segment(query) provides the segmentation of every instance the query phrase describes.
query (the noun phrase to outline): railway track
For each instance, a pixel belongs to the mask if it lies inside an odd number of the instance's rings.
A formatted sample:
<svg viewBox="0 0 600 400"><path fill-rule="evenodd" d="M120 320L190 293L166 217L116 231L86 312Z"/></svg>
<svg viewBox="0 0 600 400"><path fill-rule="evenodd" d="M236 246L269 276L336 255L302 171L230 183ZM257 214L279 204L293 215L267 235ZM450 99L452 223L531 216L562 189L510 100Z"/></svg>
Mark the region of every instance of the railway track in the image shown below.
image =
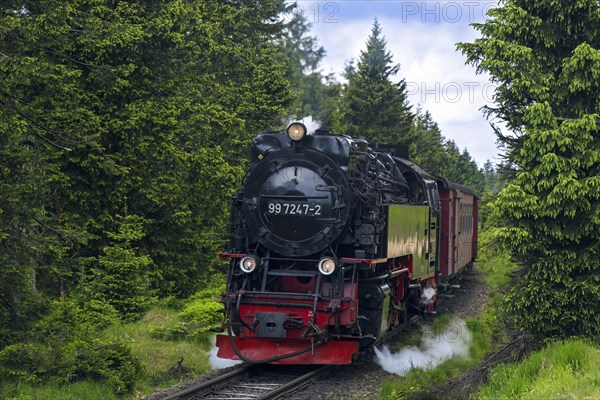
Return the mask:
<svg viewBox="0 0 600 400"><path fill-rule="evenodd" d="M330 371L333 366L295 366L267 365L258 365L244 366L214 378L208 381L198 383L192 386L163 398L163 400L193 400L200 399L223 400L270 400L279 398L284 395L292 392L306 385L311 381Z"/></svg>

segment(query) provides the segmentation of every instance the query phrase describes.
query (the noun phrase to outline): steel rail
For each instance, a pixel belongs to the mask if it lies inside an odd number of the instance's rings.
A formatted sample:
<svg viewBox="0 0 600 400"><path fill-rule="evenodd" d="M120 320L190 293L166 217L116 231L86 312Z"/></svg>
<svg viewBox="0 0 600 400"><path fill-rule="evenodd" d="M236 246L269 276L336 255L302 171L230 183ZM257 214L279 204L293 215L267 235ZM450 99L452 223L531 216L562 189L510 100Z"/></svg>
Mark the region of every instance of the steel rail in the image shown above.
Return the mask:
<svg viewBox="0 0 600 400"><path fill-rule="evenodd" d="M286 383L272 383L268 382L250 383L245 383L242 376L258 366L249 365L229 372L207 381L201 382L190 387L162 398L162 400L183 400L192 399L196 397L202 398L207 390L216 387L212 395L205 398L216 399L224 399L231 400L235 399L272 400L277 399L284 395L293 391L331 370L335 366L329 365L323 366L317 369L304 374ZM241 393L234 393L235 388L249 388L267 392L263 393L245 395ZM228 385L228 381L234 381L240 380L239 384ZM218 385L224 386L219 390Z"/></svg>
<svg viewBox="0 0 600 400"><path fill-rule="evenodd" d="M286 384L280 386L262 396L257 398L257 400L272 400L277 399L281 396L285 394L293 391L300 386L305 383L307 383L316 378L328 372L333 369L333 365L326 365L318 369L305 374L297 378Z"/></svg>
<svg viewBox="0 0 600 400"><path fill-rule="evenodd" d="M196 393L200 391L234 379L248 372L251 367L246 365L234 370L218 376L212 379L195 384L190 387L177 392L166 397L161 400L184 400L193 397Z"/></svg>

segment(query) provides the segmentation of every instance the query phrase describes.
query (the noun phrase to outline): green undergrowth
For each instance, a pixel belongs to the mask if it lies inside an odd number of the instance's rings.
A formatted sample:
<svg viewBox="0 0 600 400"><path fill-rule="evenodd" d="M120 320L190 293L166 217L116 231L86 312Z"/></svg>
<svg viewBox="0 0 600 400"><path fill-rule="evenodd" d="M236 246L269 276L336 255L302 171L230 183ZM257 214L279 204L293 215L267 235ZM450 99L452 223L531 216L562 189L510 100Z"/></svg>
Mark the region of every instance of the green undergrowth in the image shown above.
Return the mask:
<svg viewBox="0 0 600 400"><path fill-rule="evenodd" d="M490 228L479 233L479 242L477 262L477 266L483 271L486 282L493 288L492 294L496 293L497 290L505 288L510 283L511 275L511 271L519 267L510 260L508 253L501 251L498 245L497 234L499 229L495 228Z"/></svg>
<svg viewBox="0 0 600 400"><path fill-rule="evenodd" d="M14 400L48 400L52 399L69 400L116 400L124 398L118 396L110 387L105 384L96 382L83 381L68 385L50 384L39 386L24 384L17 384L11 383L5 386L0 389L0 398Z"/></svg>
<svg viewBox="0 0 600 400"><path fill-rule="evenodd" d="M207 353L210 349L210 339L195 337L190 340L186 329L178 316L178 311L157 308L149 311L143 319L135 323L111 327L103 333L107 336L113 338L120 338L131 349L133 354L139 359L143 369L144 375L136 387L137 391L147 394L152 392L158 387L165 387L190 377L209 372L211 370Z"/></svg>
<svg viewBox="0 0 600 400"><path fill-rule="evenodd" d="M513 399L531 400L546 399L600 399L600 346L581 339L570 339L568 340L548 343L545 348L528 356L525 360L519 363L502 365L495 368L490 375L489 383L480 390L473 399L480 400Z"/></svg>
<svg viewBox="0 0 600 400"><path fill-rule="evenodd" d="M86 400L137 399L162 387L168 387L179 382L211 371L209 356L213 336L208 329L219 325L223 317L219 300L220 288L200 292L186 300L163 300L147 312L142 319L135 322L114 322L107 326L92 329L90 324L84 326L89 330L84 337L79 332L74 339L62 340L60 348L54 349L49 345L58 341L46 341L42 338L28 344L6 348L0 352L0 371L5 376L0 376L0 399L21 400L54 399L78 399ZM56 329L67 329L64 324ZM123 381L130 386L124 388Z"/></svg>

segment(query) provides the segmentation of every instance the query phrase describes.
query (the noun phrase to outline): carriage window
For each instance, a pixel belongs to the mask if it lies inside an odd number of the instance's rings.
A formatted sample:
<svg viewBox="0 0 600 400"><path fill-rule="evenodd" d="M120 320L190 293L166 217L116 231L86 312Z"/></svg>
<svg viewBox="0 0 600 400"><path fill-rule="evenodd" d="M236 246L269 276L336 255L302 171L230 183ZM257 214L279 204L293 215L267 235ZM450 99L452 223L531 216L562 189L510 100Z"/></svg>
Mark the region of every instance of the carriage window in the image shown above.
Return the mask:
<svg viewBox="0 0 600 400"><path fill-rule="evenodd" d="M438 216L440 212L440 203L439 196L436 184L432 181L426 181L427 195L429 204L432 208L433 214Z"/></svg>
<svg viewBox="0 0 600 400"><path fill-rule="evenodd" d="M468 224L470 233L472 232L473 224L473 204L469 204Z"/></svg>
<svg viewBox="0 0 600 400"><path fill-rule="evenodd" d="M459 207L459 233L462 235L471 234L473 230L473 203L461 203Z"/></svg>
<svg viewBox="0 0 600 400"><path fill-rule="evenodd" d="M470 216L471 212L471 205L469 204L467 204L467 233L470 233L471 231L471 220Z"/></svg>
<svg viewBox="0 0 600 400"><path fill-rule="evenodd" d="M465 205L461 203L460 205L459 214L460 212L460 217L459 232L460 235L464 235L465 233Z"/></svg>

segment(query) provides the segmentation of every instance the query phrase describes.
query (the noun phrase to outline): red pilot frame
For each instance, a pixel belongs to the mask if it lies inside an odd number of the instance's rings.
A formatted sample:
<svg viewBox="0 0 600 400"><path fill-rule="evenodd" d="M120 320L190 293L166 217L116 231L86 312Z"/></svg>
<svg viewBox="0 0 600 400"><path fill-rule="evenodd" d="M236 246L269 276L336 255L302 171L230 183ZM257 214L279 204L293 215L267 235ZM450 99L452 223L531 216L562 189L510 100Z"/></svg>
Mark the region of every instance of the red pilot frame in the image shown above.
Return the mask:
<svg viewBox="0 0 600 400"><path fill-rule="evenodd" d="M271 270L265 273L277 277L276 284L272 291L255 292L242 290L224 295L224 302L228 307L227 335L217 335L218 358L239 359L250 362L267 362L283 364L348 364L359 351L359 342L345 331L358 323L358 283L350 279L343 282L343 266L338 285L335 280L323 282L323 276L316 271L293 271L281 268Z"/></svg>

